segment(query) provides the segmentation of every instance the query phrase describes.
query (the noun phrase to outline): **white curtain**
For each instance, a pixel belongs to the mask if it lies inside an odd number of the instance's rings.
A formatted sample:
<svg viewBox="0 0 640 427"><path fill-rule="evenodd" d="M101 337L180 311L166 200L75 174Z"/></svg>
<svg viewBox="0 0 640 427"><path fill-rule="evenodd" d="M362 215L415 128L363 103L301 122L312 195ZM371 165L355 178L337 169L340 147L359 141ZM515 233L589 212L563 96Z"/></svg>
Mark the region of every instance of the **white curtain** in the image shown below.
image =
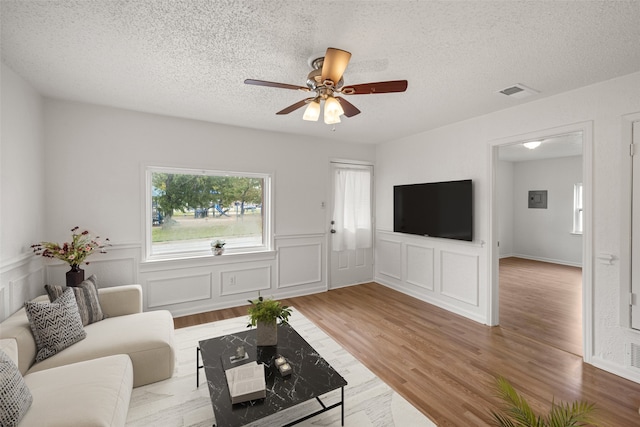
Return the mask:
<svg viewBox="0 0 640 427"><path fill-rule="evenodd" d="M332 236L332 250L339 251L370 248L372 244L371 201L371 173L369 169L344 169L336 168L334 179L334 197L333 228L335 232Z"/></svg>

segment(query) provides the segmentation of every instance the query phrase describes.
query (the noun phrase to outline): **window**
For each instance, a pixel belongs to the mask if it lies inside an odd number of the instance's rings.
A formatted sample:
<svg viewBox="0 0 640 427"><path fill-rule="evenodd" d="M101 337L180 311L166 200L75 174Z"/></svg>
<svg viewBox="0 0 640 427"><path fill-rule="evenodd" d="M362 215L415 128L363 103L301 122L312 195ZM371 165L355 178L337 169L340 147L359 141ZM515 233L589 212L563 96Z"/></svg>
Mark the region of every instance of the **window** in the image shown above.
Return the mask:
<svg viewBox="0 0 640 427"><path fill-rule="evenodd" d="M270 249L270 176L266 174L237 173L214 171L199 171L183 169L148 168L146 176L147 218L147 259L157 259L183 257L193 257L213 254L212 244L218 240L224 242L225 253L265 251Z"/></svg>
<svg viewBox="0 0 640 427"><path fill-rule="evenodd" d="M574 202L573 229L573 233L578 234L583 234L583 187L582 183L578 183L574 185Z"/></svg>

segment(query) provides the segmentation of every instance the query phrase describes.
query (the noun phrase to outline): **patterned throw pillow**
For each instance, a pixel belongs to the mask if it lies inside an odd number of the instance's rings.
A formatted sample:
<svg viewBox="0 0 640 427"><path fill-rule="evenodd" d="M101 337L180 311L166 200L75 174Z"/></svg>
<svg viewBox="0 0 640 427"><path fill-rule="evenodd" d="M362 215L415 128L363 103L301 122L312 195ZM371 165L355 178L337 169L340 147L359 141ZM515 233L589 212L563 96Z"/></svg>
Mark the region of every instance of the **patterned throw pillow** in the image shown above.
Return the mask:
<svg viewBox="0 0 640 427"><path fill-rule="evenodd" d="M12 427L17 426L32 404L33 398L17 366L6 353L0 350L0 426Z"/></svg>
<svg viewBox="0 0 640 427"><path fill-rule="evenodd" d="M37 348L36 361L39 362L52 356L86 337L73 291L68 289L54 302L25 302L25 309L36 343Z"/></svg>
<svg viewBox="0 0 640 427"><path fill-rule="evenodd" d="M74 293L82 321L83 326L103 320L105 318L99 300L97 288L97 276L92 275L78 286L71 287ZM44 285L51 302L53 302L63 294L67 287L58 285Z"/></svg>

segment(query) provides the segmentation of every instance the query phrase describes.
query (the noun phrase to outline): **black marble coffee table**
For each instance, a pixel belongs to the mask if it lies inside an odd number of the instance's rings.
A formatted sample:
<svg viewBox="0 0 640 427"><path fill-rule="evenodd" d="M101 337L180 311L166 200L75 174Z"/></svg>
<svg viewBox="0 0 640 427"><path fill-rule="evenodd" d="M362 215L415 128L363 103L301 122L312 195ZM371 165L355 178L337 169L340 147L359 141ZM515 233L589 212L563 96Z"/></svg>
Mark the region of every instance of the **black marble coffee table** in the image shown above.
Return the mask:
<svg viewBox="0 0 640 427"><path fill-rule="evenodd" d="M222 427L242 426L312 399L317 399L320 405L320 409L300 419L293 421L284 427L293 425L341 405L341 419L344 426L344 387L347 383L289 324L280 324L278 328L278 346L257 347L255 329L200 341L198 350L202 359L202 366L198 365L198 369L204 367L217 426ZM229 356L234 354L238 346L244 346L249 360L265 364L266 398L232 405L222 363L223 358L228 363ZM273 361L279 355L285 357L294 370L289 376L282 377ZM320 399L322 395L339 388L341 389L341 401L327 407Z"/></svg>

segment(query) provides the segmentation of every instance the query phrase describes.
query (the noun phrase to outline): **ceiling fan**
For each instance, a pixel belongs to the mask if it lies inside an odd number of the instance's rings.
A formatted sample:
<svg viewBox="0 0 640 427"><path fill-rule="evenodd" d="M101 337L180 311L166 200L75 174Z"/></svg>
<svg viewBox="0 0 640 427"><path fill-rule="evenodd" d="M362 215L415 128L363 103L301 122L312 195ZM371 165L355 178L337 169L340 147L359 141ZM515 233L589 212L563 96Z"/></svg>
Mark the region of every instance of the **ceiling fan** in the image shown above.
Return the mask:
<svg viewBox="0 0 640 427"><path fill-rule="evenodd" d="M344 86L343 74L346 69L352 53L339 49L328 48L324 57L314 59L311 63L313 70L308 74L306 86L301 86L260 80L246 79L245 84L296 90L315 93L315 95L293 104L276 113L278 115L288 114L308 104L303 117L304 120L317 121L320 115L322 101L324 104L324 122L328 124L341 123L340 116L352 117L360 113L359 109L342 97L336 95L351 95L376 94L398 92L405 92L408 84L407 80L397 80Z"/></svg>

